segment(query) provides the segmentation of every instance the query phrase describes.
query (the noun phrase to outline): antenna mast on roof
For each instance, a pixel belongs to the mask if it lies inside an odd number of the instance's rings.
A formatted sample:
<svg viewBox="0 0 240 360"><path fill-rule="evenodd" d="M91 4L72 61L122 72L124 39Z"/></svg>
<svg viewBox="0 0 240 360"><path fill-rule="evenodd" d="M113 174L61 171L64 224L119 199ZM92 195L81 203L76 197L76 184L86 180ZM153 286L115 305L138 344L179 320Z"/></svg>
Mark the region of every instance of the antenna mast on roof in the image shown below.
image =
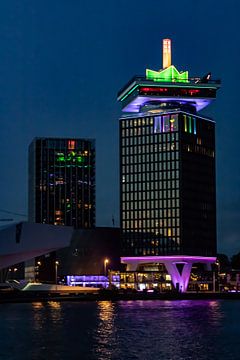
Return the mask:
<svg viewBox="0 0 240 360"><path fill-rule="evenodd" d="M169 39L163 39L163 49L162 47L163 53L163 69L168 68L170 65L171 67L171 40Z"/></svg>

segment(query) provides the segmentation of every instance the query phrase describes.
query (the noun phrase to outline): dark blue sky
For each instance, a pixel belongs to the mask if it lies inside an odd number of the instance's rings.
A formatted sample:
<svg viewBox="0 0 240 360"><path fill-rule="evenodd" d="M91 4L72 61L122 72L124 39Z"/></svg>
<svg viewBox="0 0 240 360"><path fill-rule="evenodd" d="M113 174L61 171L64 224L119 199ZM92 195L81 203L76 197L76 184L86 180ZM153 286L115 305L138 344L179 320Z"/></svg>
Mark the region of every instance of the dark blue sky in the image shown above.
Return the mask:
<svg viewBox="0 0 240 360"><path fill-rule="evenodd" d="M103 1L65 0L0 0L0 145L1 165L0 188L0 208L27 214L27 152L28 146L34 136L85 137L96 138L97 154L97 226L111 226L112 213L118 221L119 190L118 181L118 118L120 114L120 107L116 100L116 92L135 74L144 74L146 67L158 70L162 65L161 50L161 39L169 36L173 43L173 64L180 70L189 70L191 76L203 75L211 71L214 78L222 78L222 88L219 92L217 101L206 112L217 121L217 186L218 208L218 250L230 254L240 251L240 173L239 148L240 118L237 105L239 101L238 97L240 56L239 25L240 2L236 0L221 1L215 0L193 1L189 0L165 2L156 0L107 0Z"/></svg>

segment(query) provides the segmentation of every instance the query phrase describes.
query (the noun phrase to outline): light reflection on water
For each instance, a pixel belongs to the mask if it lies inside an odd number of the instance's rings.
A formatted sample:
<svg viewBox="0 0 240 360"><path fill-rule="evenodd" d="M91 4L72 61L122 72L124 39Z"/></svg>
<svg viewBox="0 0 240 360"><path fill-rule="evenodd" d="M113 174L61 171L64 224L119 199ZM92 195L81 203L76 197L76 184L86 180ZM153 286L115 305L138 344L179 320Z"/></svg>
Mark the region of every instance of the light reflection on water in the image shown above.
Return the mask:
<svg viewBox="0 0 240 360"><path fill-rule="evenodd" d="M240 331L240 301L219 301L127 301L113 302L109 301L91 302L70 302L62 303L56 302L25 304L0 304L0 360L39 360L44 359L117 360L139 360L176 360L239 359L240 347L239 343Z"/></svg>
<svg viewBox="0 0 240 360"><path fill-rule="evenodd" d="M59 326L61 323L62 318L61 313L61 304L60 302L52 301L47 302L47 305L45 305L41 302L32 303L33 317L33 324L34 330L39 331L40 329L44 329L44 327L48 326L49 322L50 324ZM43 316L43 312L45 312L45 316Z"/></svg>
<svg viewBox="0 0 240 360"><path fill-rule="evenodd" d="M132 349L132 354L134 359L157 359L161 358L166 359L208 359L207 349L209 336L213 341L218 336L220 328L220 324L223 314L218 302L191 301L174 301L154 302L141 301L138 305L133 302L121 303L121 322L124 328L125 346L126 349ZM134 348L133 344L139 345Z"/></svg>
<svg viewBox="0 0 240 360"><path fill-rule="evenodd" d="M95 349L95 355L99 360L103 359L104 360L112 359L114 351L116 353L117 344L116 340L117 334L117 328L115 325L115 315L116 317L115 303L108 301L99 301L98 304L98 323L95 335L94 337L96 342Z"/></svg>

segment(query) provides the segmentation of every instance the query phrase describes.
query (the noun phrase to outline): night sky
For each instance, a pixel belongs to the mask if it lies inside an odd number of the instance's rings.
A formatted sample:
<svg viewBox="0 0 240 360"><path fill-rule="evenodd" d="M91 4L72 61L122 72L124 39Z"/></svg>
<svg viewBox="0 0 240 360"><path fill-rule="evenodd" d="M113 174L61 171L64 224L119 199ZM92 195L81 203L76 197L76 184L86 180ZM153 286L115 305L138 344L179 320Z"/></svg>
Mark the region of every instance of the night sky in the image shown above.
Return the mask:
<svg viewBox="0 0 240 360"><path fill-rule="evenodd" d="M203 0L199 1L117 0L93 1L73 0L1 0L0 5L0 147L1 165L0 188L0 208L27 215L27 152L29 144L34 137L80 137L96 139L97 165L97 226L111 226L113 214L119 226L118 143L118 118L120 114L120 106L116 100L117 91L134 75L144 75L146 67L157 70L162 66L161 38L168 37L172 39L172 63L180 70L189 70L190 76L201 76L211 71L214 79L222 78L222 87L219 91L217 100L204 112L216 120L217 149L218 251L232 255L240 250L240 176L239 147L240 118L238 110L240 50L240 35L239 26L240 0ZM24 217L14 217L15 220L24 220ZM1 218L8 215L0 212Z"/></svg>

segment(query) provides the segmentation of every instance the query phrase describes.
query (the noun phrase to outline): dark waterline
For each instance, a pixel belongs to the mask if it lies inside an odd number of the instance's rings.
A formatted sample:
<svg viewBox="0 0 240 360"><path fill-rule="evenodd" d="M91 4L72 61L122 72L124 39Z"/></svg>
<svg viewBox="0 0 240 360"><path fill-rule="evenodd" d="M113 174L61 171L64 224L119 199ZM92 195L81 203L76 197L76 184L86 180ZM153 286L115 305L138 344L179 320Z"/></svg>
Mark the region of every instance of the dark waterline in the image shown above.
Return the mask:
<svg viewBox="0 0 240 360"><path fill-rule="evenodd" d="M184 301L122 301L118 302L104 301L99 302L61 303L56 302L25 304L0 304L0 360L69 359L96 359L103 360L118 359L165 360L212 359L240 359L240 302L215 300L195 301L188 300Z"/></svg>

